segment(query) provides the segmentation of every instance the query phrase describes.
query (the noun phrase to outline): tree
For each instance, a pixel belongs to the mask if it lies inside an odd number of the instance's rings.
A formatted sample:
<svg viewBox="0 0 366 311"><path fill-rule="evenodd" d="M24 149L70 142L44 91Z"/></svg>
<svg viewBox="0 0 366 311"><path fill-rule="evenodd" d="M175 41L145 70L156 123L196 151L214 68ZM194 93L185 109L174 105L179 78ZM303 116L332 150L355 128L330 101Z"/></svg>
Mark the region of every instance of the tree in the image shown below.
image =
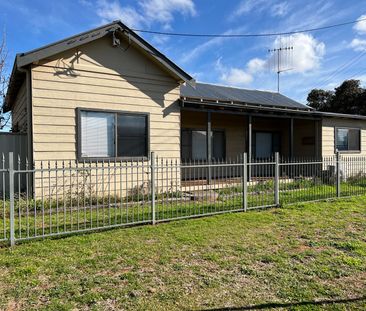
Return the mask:
<svg viewBox="0 0 366 311"><path fill-rule="evenodd" d="M0 130L4 128L8 123L10 119L10 113L6 116L3 115L3 110L4 102L8 85L9 77L6 71L7 67L7 59L8 53L6 45L5 33L3 33L3 35L1 39L0 40Z"/></svg>
<svg viewBox="0 0 366 311"><path fill-rule="evenodd" d="M314 89L309 92L307 99L309 106L317 110L327 112L332 112L350 114L361 114L366 115L366 90L360 86L360 81L351 79L352 80L346 80L339 86L334 89L334 91L330 91L319 89Z"/></svg>
<svg viewBox="0 0 366 311"><path fill-rule="evenodd" d="M331 100L334 95L334 92L320 89L315 89L311 90L307 97L308 105L317 110L322 111L329 111L329 104Z"/></svg>
<svg viewBox="0 0 366 311"><path fill-rule="evenodd" d="M360 80L345 80L339 87L335 88L335 93L334 98L330 101L332 109L336 112L342 113L346 113L355 114L359 113L358 105L359 103L359 97L365 90L360 87Z"/></svg>

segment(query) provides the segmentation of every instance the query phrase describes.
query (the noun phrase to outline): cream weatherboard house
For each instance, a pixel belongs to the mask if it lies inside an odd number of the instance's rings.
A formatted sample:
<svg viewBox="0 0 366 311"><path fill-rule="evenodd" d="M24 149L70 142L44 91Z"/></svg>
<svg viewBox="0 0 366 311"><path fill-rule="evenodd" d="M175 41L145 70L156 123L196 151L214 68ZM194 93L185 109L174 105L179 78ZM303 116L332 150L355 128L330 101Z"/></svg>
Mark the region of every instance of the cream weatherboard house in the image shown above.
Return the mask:
<svg viewBox="0 0 366 311"><path fill-rule="evenodd" d="M121 22L117 21L112 23L16 56L4 109L12 112L12 131L26 133L28 158L36 167L42 160L65 160L80 161L148 159L151 151L160 157L179 158L183 161L234 158L245 152L251 155L250 159L271 157L275 151L286 157L317 157L334 155L337 150L352 155L366 155L366 117L317 112L306 106L277 93L220 86L194 82L193 78Z"/></svg>

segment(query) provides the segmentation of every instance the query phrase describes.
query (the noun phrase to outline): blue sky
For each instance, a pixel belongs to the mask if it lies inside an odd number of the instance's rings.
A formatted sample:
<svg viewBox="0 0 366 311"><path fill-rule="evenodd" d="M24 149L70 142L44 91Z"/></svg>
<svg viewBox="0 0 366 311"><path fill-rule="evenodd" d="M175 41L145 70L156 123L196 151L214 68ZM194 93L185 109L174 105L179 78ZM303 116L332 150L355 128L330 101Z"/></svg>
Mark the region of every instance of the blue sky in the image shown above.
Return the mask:
<svg viewBox="0 0 366 311"><path fill-rule="evenodd" d="M357 0L339 1L320 0L312 1L278 0L214 0L137 0L133 1L81 0L46 1L42 0L0 0L0 24L6 31L11 67L15 53L29 50L92 28L115 19L120 19L133 28L162 31L202 33L259 33L285 31L317 27L359 19L366 13L366 2ZM286 56L293 60L283 65L283 69L292 68L281 76L281 92L305 104L307 93L313 88L332 88L347 78L358 78L366 83L366 57L362 54L366 49L366 21L358 24L327 30L290 36L262 38L197 38L163 37L155 35L142 35L150 42L199 81L250 88L276 91L276 75L271 65L268 49L286 45L294 46L293 53ZM334 74L335 70L348 63L350 64Z"/></svg>

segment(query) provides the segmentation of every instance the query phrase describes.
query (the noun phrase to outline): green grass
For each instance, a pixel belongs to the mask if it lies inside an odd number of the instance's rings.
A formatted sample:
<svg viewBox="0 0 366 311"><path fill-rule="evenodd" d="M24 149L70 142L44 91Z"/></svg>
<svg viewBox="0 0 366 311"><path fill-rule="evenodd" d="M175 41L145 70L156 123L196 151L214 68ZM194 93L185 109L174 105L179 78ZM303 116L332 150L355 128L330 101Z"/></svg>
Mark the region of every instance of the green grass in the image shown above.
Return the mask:
<svg viewBox="0 0 366 311"><path fill-rule="evenodd" d="M15 238L23 238L27 236L36 236L66 232L92 229L109 226L114 226L130 224L138 222L151 222L152 216L149 197L131 202L131 198L128 199L128 206L125 201L115 197L94 198L90 201L82 197L78 200L58 201L58 212L56 206L56 200L30 201L27 208L27 200L17 199L15 209ZM176 192L170 194L158 195L156 203L156 217L158 221L162 220L236 210L243 209L242 194L242 189L239 185L216 190L219 195L216 201L211 202L204 196L202 201L181 200ZM335 187L327 184L317 184L307 180L298 180L292 183L280 183L280 204L288 204L327 199L336 197ZM274 198L273 182L267 181L248 187L248 208L275 205ZM347 196L365 194L366 188L357 184L341 183L341 196ZM4 238L4 232L9 238L9 202L5 202L5 211L7 221L4 225L2 216L3 204L1 200L0 205L0 240ZM108 209L108 202L112 204ZM167 202L167 198L173 200ZM29 217L26 216L29 211Z"/></svg>
<svg viewBox="0 0 366 311"><path fill-rule="evenodd" d="M224 215L157 225L120 229L59 239L48 239L20 244L12 249L5 247L0 249L0 309L11 310L205 310L216 308L242 308L256 306L263 309L274 307L296 310L366 310L366 197L300 204L271 209Z"/></svg>

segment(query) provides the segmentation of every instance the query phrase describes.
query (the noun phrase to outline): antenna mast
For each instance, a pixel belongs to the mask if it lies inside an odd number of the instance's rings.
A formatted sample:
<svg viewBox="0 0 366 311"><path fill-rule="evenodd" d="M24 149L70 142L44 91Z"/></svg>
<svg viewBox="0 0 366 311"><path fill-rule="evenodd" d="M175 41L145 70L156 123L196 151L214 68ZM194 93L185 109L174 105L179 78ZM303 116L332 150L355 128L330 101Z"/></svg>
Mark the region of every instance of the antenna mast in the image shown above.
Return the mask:
<svg viewBox="0 0 366 311"><path fill-rule="evenodd" d="M277 91L279 94L280 88L280 73L287 71L294 69L292 68L283 68L282 64L285 63L285 65L288 65L289 61L292 61L292 57L289 57L289 53L293 51L293 46L288 46L282 47L280 46L279 48L269 49L268 52L274 54L274 66L276 67L277 79ZM286 54L284 58L282 54Z"/></svg>

